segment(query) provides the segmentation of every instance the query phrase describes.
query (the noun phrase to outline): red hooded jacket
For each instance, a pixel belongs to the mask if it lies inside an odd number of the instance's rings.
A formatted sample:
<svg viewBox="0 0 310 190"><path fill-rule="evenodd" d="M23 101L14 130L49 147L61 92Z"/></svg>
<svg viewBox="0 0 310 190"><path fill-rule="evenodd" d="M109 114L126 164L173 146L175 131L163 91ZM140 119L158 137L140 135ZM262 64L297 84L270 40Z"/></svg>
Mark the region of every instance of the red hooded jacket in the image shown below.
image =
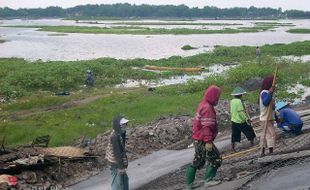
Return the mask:
<svg viewBox="0 0 310 190"><path fill-rule="evenodd" d="M211 85L206 91L202 100L197 109L196 115L194 119L192 130L192 138L196 140L200 140L209 143L209 142L213 142L216 137L218 133L218 130L216 120L216 113L214 109L214 107L220 98L221 90L220 88L214 85Z"/></svg>

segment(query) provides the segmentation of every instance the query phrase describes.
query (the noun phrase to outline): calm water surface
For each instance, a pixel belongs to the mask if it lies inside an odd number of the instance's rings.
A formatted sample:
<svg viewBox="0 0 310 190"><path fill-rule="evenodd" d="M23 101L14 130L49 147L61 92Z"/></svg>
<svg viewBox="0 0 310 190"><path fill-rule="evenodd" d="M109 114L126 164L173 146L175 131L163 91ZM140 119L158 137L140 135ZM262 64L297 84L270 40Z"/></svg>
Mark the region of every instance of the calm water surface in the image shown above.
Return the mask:
<svg viewBox="0 0 310 190"><path fill-rule="evenodd" d="M154 59L165 58L176 55L183 56L188 56L209 51L216 45L235 46L245 45L256 46L260 46L265 44L284 43L288 43L298 41L310 40L310 34L292 34L284 32L289 28L310 28L310 20L282 20L276 22L290 23L294 23L296 27L281 27L273 31L254 33L224 34L190 35L124 35L102 34L69 34L62 36L50 36L58 33L48 32L40 32L33 28L13 28L1 27L1 25L77 25L90 26L111 27L113 23L122 21L100 21L104 24L97 24L77 23L74 21L66 21L58 19L44 19L40 20L4 20L0 21L0 37L9 41L0 44L0 57L18 57L30 60L35 60L39 59L46 60L80 60L93 59L103 57L111 57L124 59L141 58ZM157 25L152 27L171 28L177 27L188 28L199 28L206 27L209 29L219 29L223 27L232 28L241 26L196 26L192 25L174 26L159 26ZM247 26L253 26L254 21L241 21L237 20L223 21L207 21L195 21L193 22L220 23L234 23L243 24L242 27ZM197 46L198 50L185 51L180 48L185 45ZM146 28L152 26L142 26ZM151 22L159 22L154 20Z"/></svg>

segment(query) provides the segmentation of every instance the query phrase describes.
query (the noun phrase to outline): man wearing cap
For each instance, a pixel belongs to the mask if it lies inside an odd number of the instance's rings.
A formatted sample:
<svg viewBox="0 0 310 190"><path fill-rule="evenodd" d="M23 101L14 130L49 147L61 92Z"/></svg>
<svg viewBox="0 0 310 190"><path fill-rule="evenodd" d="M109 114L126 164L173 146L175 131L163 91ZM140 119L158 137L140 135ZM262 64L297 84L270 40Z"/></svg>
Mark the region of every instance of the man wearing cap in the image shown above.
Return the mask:
<svg viewBox="0 0 310 190"><path fill-rule="evenodd" d="M129 182L128 184L129 179L126 173L126 170L128 166L128 161L126 153L125 145L126 139L126 126L129 120L125 119L118 115L114 117L113 122L113 127L114 131L111 134L110 139L106 152L106 158L110 166L112 178L112 185L111 183L112 190L128 190L129 188Z"/></svg>
<svg viewBox="0 0 310 190"><path fill-rule="evenodd" d="M252 147L254 144L254 139L256 135L253 129L250 125L250 118L247 117L246 111L241 98L243 94L246 94L246 92L243 88L239 87L236 87L233 91L231 95L235 97L231 100L230 105L231 118L232 126L231 147L233 152L235 152L235 144L236 142L240 142L241 138L241 131L251 143Z"/></svg>
<svg viewBox="0 0 310 190"><path fill-rule="evenodd" d="M294 134L294 135L298 135L302 133L301 128L302 130L303 124L303 122L298 114L292 109L288 108L288 103L281 101L276 104L276 110L277 112L275 116L278 127L282 129L282 130L286 132L290 132Z"/></svg>

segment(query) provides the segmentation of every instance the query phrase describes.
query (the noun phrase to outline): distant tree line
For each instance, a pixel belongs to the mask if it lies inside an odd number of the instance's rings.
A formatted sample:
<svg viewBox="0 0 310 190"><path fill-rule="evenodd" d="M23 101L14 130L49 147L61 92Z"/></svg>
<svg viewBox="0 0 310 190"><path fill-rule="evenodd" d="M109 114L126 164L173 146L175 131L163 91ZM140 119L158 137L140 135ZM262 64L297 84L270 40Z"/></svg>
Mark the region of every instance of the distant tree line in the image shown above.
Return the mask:
<svg viewBox="0 0 310 190"><path fill-rule="evenodd" d="M0 18L30 18L43 17L47 18L56 17L96 17L106 17L129 18L199 18L222 19L265 19L288 18L310 18L310 12L307 11L293 10L282 11L282 9L264 8L257 8L252 6L248 8L242 8L238 7L232 8L227 8L219 9L221 8L207 6L202 8L190 8L184 5L161 5L157 6L153 5L133 5L126 3L122 4L115 4L109 5L105 4L97 5L82 5L65 9L58 7L36 8L26 9L22 8L17 10L6 7L0 9Z"/></svg>

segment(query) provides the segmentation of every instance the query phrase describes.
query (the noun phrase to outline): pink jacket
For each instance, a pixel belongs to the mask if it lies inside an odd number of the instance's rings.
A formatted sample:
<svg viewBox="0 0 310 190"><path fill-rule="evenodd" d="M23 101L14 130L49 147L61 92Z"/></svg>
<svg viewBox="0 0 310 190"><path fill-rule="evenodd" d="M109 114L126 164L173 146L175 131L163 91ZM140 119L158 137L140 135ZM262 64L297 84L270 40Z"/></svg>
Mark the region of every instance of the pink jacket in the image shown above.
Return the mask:
<svg viewBox="0 0 310 190"><path fill-rule="evenodd" d="M196 115L194 119L192 130L192 138L196 140L200 140L206 142L213 142L216 137L218 133L218 130L216 120L216 113L214 109L214 107L217 103L219 99L221 93L221 89L215 85L211 85L206 91L202 100L197 109Z"/></svg>

